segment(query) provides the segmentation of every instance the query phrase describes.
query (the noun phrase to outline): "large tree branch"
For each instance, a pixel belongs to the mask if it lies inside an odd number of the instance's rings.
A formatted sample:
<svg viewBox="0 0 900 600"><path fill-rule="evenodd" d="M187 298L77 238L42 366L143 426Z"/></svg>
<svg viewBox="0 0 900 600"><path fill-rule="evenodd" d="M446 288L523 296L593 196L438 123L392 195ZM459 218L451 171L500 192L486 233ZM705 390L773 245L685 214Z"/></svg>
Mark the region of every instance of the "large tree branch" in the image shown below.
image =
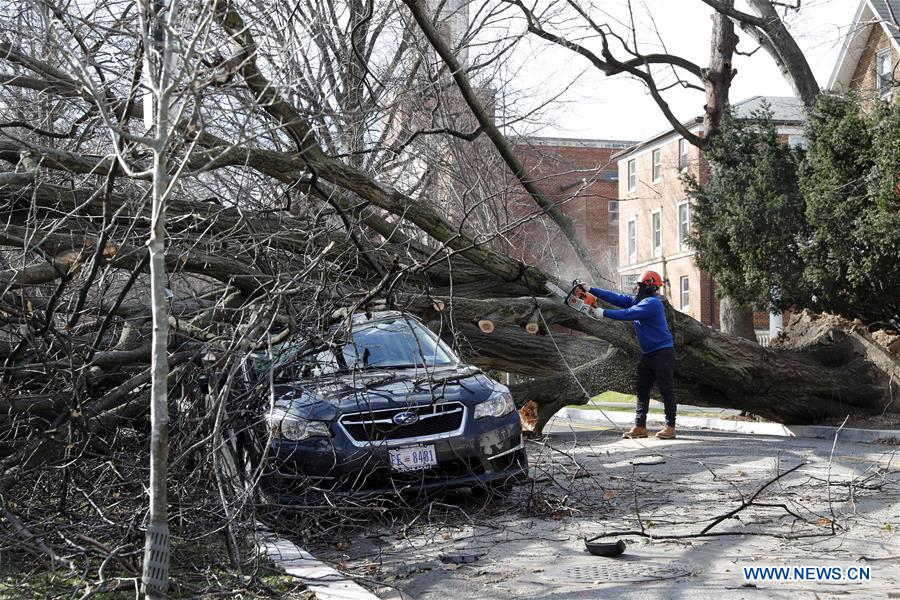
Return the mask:
<svg viewBox="0 0 900 600"><path fill-rule="evenodd" d="M255 64L256 46L248 27L227 0L219 0L216 4L216 17L229 34L244 57L241 71L247 84L254 92L260 105L291 135L298 147L298 155L292 160L286 155L282 154L296 169L302 165L316 176L351 191L375 205L412 222L435 239L460 253L486 270L512 282L522 282L534 291L541 293L547 277L544 273L489 248L490 239L474 239L460 230L432 208L374 179L355 168L325 155L318 144L310 126L298 111L282 98L274 86L264 77ZM279 180L289 182L296 178L296 172L289 175L284 172L284 164L274 166L267 161L258 161L253 167Z"/></svg>
<svg viewBox="0 0 900 600"><path fill-rule="evenodd" d="M738 23L744 31L753 37L774 60L797 97L802 101L807 108L812 107L820 92L820 88L804 54L778 14L771 0L748 0L749 5L759 14L753 15L735 9L732 2L728 0L701 0L719 13L728 17Z"/></svg>
<svg viewBox="0 0 900 600"><path fill-rule="evenodd" d="M24 77L17 74L0 73L0 83L54 94L72 98L79 98L91 104L97 105L101 100L93 95L84 85L65 71L28 55L19 48L8 42L0 41L0 59L16 64L40 75L42 78L34 78ZM143 111L143 103L132 101L121 100L110 103L115 115L120 119L124 116L132 118L141 116Z"/></svg>
<svg viewBox="0 0 900 600"><path fill-rule="evenodd" d="M787 81L791 86L796 96L800 98L808 110L812 107L820 93L820 88L805 56L794 38L787 29L784 23L779 17L775 8L769 0L748 0L751 6L762 16L764 23L760 28L766 35L771 44L762 46L773 58Z"/></svg>
<svg viewBox="0 0 900 600"><path fill-rule="evenodd" d="M820 363L811 361L809 354L777 352L752 342L718 333L667 305L667 319L674 334L677 357L676 382L679 389L697 405L739 408L784 423L812 422L853 412L870 413L881 410L892 401L889 370L880 370L877 364L863 366L855 351L846 352L849 361L838 363L830 356ZM633 391L633 368L639 352L630 324L606 319L596 321L569 308L554 298L512 298L501 301L479 300L455 296L414 300L408 307L428 321L439 321L444 314L452 314L454 322L474 323L489 315L495 327L493 335L505 328L521 329L524 316L538 309L542 323L567 327L605 341L617 351L607 355L607 347L598 342L597 353L602 355L596 364L586 363L546 380L546 384L524 384L519 388L520 398L540 400L544 391L564 404L585 400L584 387L591 396L611 388L627 392ZM557 346L564 346L570 336L551 331ZM520 354L531 352L525 337L514 351ZM850 362L858 378L850 381L846 375ZM608 370L603 364L620 366Z"/></svg>
<svg viewBox="0 0 900 600"><path fill-rule="evenodd" d="M712 27L709 66L705 73L704 79L706 94L706 103L704 115L704 130L706 139L712 139L720 129L722 119L729 104L730 85L736 72L733 68L733 56L738 42L738 38L734 31L734 26L731 20L722 14L714 13L712 19ZM723 0L727 3L733 3L733 0Z"/></svg>
<svg viewBox="0 0 900 600"><path fill-rule="evenodd" d="M598 267L585 243L575 231L572 221L555 202L551 201L536 183L534 178L513 150L505 135L500 132L472 87L464 69L434 26L421 0L404 0L426 38L448 67L463 98L484 131L510 170L533 199L548 215L560 229L567 239L582 263L593 278L613 283Z"/></svg>
<svg viewBox="0 0 900 600"><path fill-rule="evenodd" d="M207 276L232 285L251 296L274 281L274 277L263 273L238 260L191 250L180 250L169 247L165 260L170 273L187 272ZM62 277L72 269L80 268L93 251L94 240L85 237L77 238L59 233L38 232L30 228L7 224L0 233L0 245L22 249L27 252L38 251L43 255L55 257L53 263L59 266L58 277ZM136 264L141 263L147 248L124 245L108 244L101 255L113 268L133 269ZM49 277L49 271L42 270L39 277Z"/></svg>
<svg viewBox="0 0 900 600"><path fill-rule="evenodd" d="M593 27L600 36L602 43L602 58L584 46L545 30L540 24L536 16L519 0L505 0L518 6L526 17L529 32L541 38L577 53L590 61L593 66L608 76L623 73L627 73L643 82L666 119L678 133L693 145L704 149L709 140L692 133L674 113L663 97L649 68L641 56L625 61L617 60L610 50L606 32L598 27ZM676 64L665 60L666 55L655 55L661 63ZM690 72L696 72L695 66L688 65L675 65L678 66L689 66ZM703 78L704 73L701 69L699 75ZM643 71L642 66L648 69Z"/></svg>

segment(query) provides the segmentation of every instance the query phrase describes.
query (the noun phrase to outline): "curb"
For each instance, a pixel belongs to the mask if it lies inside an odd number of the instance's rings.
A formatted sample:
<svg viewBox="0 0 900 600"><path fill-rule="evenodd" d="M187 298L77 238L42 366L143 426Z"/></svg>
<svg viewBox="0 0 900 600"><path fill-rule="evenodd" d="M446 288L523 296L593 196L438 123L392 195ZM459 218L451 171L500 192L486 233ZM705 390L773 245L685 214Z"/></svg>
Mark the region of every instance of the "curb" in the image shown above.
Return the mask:
<svg viewBox="0 0 900 600"><path fill-rule="evenodd" d="M260 537L257 546L259 552L267 556L280 569L304 582L318 600L380 600L379 598L355 582L348 576L319 561L309 553L286 539L281 538L259 526Z"/></svg>
<svg viewBox="0 0 900 600"><path fill-rule="evenodd" d="M784 425L776 423L735 421L703 417L679 416L677 422L679 426L692 429L708 429L734 433L809 438L834 439L836 433L840 431L838 439L843 442L874 443L887 443L892 440L900 440L900 430L878 430L814 426ZM617 425L633 425L633 414L616 411L588 410L572 408L563 408L557 413L558 417L573 421L610 424L610 420ZM656 414L648 414L648 422L664 423L664 416Z"/></svg>

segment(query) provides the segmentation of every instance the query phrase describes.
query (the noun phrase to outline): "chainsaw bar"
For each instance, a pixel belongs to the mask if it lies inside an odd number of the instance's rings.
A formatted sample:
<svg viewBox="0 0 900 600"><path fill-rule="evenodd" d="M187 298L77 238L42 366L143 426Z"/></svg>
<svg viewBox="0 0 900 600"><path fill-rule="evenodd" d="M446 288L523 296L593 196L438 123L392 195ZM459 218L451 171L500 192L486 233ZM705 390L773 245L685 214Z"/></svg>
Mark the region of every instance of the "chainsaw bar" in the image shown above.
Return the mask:
<svg viewBox="0 0 900 600"><path fill-rule="evenodd" d="M574 310L591 318L600 321L601 319L592 307L586 304L580 299L570 292L566 292L554 284L548 281L544 284L546 289L563 300L565 304Z"/></svg>

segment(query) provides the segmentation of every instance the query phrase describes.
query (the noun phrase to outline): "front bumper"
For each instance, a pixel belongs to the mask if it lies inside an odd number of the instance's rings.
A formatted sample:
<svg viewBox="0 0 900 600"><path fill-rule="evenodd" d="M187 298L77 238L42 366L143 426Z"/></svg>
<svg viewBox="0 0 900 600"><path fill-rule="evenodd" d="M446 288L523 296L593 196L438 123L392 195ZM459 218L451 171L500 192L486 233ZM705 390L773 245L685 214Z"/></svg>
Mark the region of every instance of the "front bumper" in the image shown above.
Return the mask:
<svg viewBox="0 0 900 600"><path fill-rule="evenodd" d="M501 418L468 419L461 432L455 435L422 441L380 442L362 446L355 444L337 428L331 438L313 438L299 442L273 440L261 483L283 501L310 491L334 493L351 496L419 493L464 487L476 487L521 480L527 477L528 467L518 414L514 412ZM404 472L393 471L389 466L388 449L416 445L434 446L437 465L426 469Z"/></svg>

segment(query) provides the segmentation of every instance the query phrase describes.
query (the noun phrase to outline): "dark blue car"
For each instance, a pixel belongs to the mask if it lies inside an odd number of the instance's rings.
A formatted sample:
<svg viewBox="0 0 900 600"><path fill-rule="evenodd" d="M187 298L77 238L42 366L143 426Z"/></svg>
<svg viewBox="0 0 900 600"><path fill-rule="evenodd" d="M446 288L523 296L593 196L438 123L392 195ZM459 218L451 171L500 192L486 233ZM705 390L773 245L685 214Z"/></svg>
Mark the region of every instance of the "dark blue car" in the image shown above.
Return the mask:
<svg viewBox="0 0 900 600"><path fill-rule="evenodd" d="M249 462L268 496L284 501L307 491L322 491L353 495L375 495L468 487L484 489L503 488L527 476L527 463L519 418L508 389L474 367L462 363L441 340L414 317L397 311L354 316L351 324L333 329L327 336L282 347L256 371L257 388L270 391L258 410L265 427L251 428Z"/></svg>

